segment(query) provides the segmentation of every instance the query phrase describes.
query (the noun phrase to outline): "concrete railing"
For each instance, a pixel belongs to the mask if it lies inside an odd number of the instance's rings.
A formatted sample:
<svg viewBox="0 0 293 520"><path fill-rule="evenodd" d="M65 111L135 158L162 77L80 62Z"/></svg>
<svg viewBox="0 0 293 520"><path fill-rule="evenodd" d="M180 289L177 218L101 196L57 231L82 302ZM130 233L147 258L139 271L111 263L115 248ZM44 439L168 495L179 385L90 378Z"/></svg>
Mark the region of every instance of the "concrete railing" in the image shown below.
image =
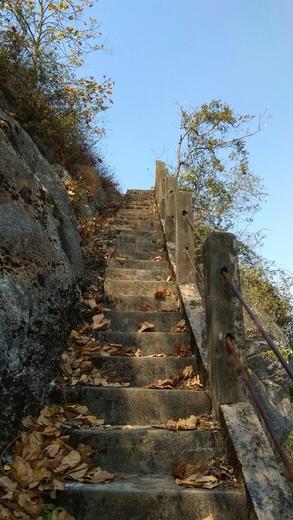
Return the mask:
<svg viewBox="0 0 293 520"><path fill-rule="evenodd" d="M244 384L245 376L241 380L240 373L248 377L244 350L245 346L244 323L241 303L235 292L239 292L240 287L236 240L233 234L221 232L211 232L202 246L202 263L201 274L194 263L195 253L195 240L200 240L192 219L192 196L190 192L180 190L175 176L170 176L164 163L157 160L155 193L161 221L165 234L169 259L175 273L179 291L190 326L196 341L200 357L209 377L213 414L222 420L233 447L233 452L237 456L253 511L251 518L262 520L277 518L281 520L291 520L292 506L292 495L287 480L282 476L263 425L269 426L259 402L256 408L265 423L261 423L249 398ZM284 451L271 431L270 435L287 471L287 476L292 480L293 471ZM232 363L231 347L233 347L236 363ZM234 350L232 338L238 349ZM254 391L248 394L253 397ZM257 404L256 397L253 404Z"/></svg>
<svg viewBox="0 0 293 520"><path fill-rule="evenodd" d="M203 279L204 283L203 294L205 300L207 365L211 387L213 409L217 416L220 404L229 404L241 401L245 397L245 393L242 382L233 364L229 362L225 341L227 335L232 335L238 346L244 345L244 332L242 306L221 275L221 269L225 267L234 283L239 287L239 275L236 244L236 238L231 233L211 232L203 245ZM173 267L176 274L176 279L179 286L196 283L196 277L194 261L196 237L192 225L192 193L180 190L175 176L170 175L164 163L156 160L156 184L155 189L158 208L168 247L173 254Z"/></svg>

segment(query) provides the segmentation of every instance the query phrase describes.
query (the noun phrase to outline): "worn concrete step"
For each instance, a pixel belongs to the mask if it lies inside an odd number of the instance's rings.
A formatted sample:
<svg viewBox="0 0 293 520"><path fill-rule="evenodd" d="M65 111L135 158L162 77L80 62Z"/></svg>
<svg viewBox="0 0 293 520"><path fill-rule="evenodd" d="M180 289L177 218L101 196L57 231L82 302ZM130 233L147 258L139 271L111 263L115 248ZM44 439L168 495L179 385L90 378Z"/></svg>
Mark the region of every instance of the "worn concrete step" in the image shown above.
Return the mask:
<svg viewBox="0 0 293 520"><path fill-rule="evenodd" d="M185 346L189 346L194 343L189 332L174 333L162 332L142 333L116 332L102 331L95 334L96 339L102 343L106 343L108 342L121 345L127 347L131 347L133 346L139 348L144 356L158 353L175 354L178 347L183 345Z"/></svg>
<svg viewBox="0 0 293 520"><path fill-rule="evenodd" d="M155 243L151 241L147 240L147 241L140 240L134 241L128 241L121 239L117 237L113 245L115 249L116 250L129 252L128 251L134 252L135 250L136 252L145 251L149 253L151 252L155 252L163 250L163 244L161 243Z"/></svg>
<svg viewBox="0 0 293 520"><path fill-rule="evenodd" d="M122 249L115 247L114 250L114 257L137 260L155 260L155 258L159 258L160 257L165 259L166 257L166 252L161 250L157 251L132 250L132 249L128 250Z"/></svg>
<svg viewBox="0 0 293 520"><path fill-rule="evenodd" d="M153 189L148 190L144 189L128 189L126 192L125 197L131 197L135 198L144 197L147 199L150 197L155 197L155 190Z"/></svg>
<svg viewBox="0 0 293 520"><path fill-rule="evenodd" d="M104 290L106 296L115 296L120 297L121 295L126 296L133 296L137 295L142 296L153 296L159 291L170 291L170 296L177 295L177 290L176 286L174 282L160 281L151 281L129 280L115 280L110 278L106 278L104 284Z"/></svg>
<svg viewBox="0 0 293 520"><path fill-rule="evenodd" d="M156 208L145 209L125 208L121 208L116 212L116 216L125 216L126 218L130 217L135 218L154 218L158 219L158 214Z"/></svg>
<svg viewBox="0 0 293 520"><path fill-rule="evenodd" d="M135 476L114 481L108 484L100 484L96 485L73 483L67 484L64 491L60 495L60 503L78 520L185 520L200 520L212 515L215 520L249 520L246 494L242 491L218 487L212 490L183 488L177 485L172 477L163 476L159 477Z"/></svg>
<svg viewBox="0 0 293 520"><path fill-rule="evenodd" d="M140 225L144 224L150 226L155 225L153 226L158 226L160 223L158 217L150 214L142 216L128 215L130 214L124 215L126 214L117 213L115 218L116 218L117 223L120 219L120 221L126 222L131 225L134 224L140 224Z"/></svg>
<svg viewBox="0 0 293 520"><path fill-rule="evenodd" d="M75 430L71 435L70 443L74 448L80 443L89 444L95 451L93 461L96 465L104 468L116 474L123 473L137 473L141 475L162 474L170 475L170 461L178 462L190 460L199 463L206 463L209 459L226 455L225 450L225 442L223 432L219 431L173 431L148 427L137 427L129 430L115 429L104 430L90 429Z"/></svg>
<svg viewBox="0 0 293 520"><path fill-rule="evenodd" d="M104 311L105 318L111 322L108 330L124 332L137 332L141 324L146 321L151 322L154 326L154 332L170 332L171 327L179 322L182 318L182 313L178 312L154 312L132 311L127 312L119 311ZM152 332L142 332L139 334L152 334Z"/></svg>
<svg viewBox="0 0 293 520"><path fill-rule="evenodd" d="M77 386L75 387L67 387L65 393L67 402L76 402L86 405L92 413L104 415L106 424L122 424L145 425L163 423L172 418L186 417L192 415L201 415L206 413L210 413L211 405L209 394L206 390L192 390L174 389L170 390L164 389L150 389L135 387L105 387L83 386ZM64 395L60 389L59 400L64 400Z"/></svg>
<svg viewBox="0 0 293 520"><path fill-rule="evenodd" d="M156 245L157 249L163 248L164 244L163 237L159 237L156 232L152 234L150 233L144 233L123 232L115 234L116 243L121 242L131 244L147 250L148 248L148 244Z"/></svg>
<svg viewBox="0 0 293 520"><path fill-rule="evenodd" d="M170 275L160 269L157 269L154 261L153 263L153 269L149 269L121 268L123 267L117 268L106 268L105 275L106 278L120 279L124 280L161 281L167 281L167 279Z"/></svg>
<svg viewBox="0 0 293 520"><path fill-rule="evenodd" d="M144 226L140 226L135 224L132 225L128 224L117 224L119 223L111 225L111 230L113 230L119 235L125 234L134 235L140 235L143 237L148 236L152 238L163 238L163 234L162 230L158 225L157 227L148 225Z"/></svg>
<svg viewBox="0 0 293 520"><path fill-rule="evenodd" d="M110 268L117 268L134 269L151 270L155 269L157 271L161 271L166 277L171 273L169 265L166 260L161 261L147 260L142 260L128 259L121 257L121 259L111 258L107 259L107 266Z"/></svg>
<svg viewBox="0 0 293 520"><path fill-rule="evenodd" d="M134 241L138 240L140 241L142 240L147 241L148 238L150 242L154 241L161 241L161 243L164 239L163 232L161 231L150 229L152 230L147 230L139 231L135 229L127 228L124 229L115 229L115 235L118 239L119 238L127 239L127 241Z"/></svg>
<svg viewBox="0 0 293 520"><path fill-rule="evenodd" d="M137 210L148 211L157 210L157 207L153 202L151 203L140 201L142 202L134 201L126 201L126 203L121 205L119 209L124 209Z"/></svg>
<svg viewBox="0 0 293 520"><path fill-rule="evenodd" d="M111 356L113 357L103 357L99 356L92 359L95 366L101 369L105 373L116 373L120 381L125 378L129 381L131 386L140 387L146 387L151 384L156 382L160 379L164 379L173 378L177 374L179 370L191 365L196 373L197 369L197 362L195 357L183 357L147 358L125 357Z"/></svg>
<svg viewBox="0 0 293 520"><path fill-rule="evenodd" d="M175 296L171 296L165 299L161 300L148 296L127 296L121 295L119 296L113 295L108 297L104 300L106 307L112 310L127 311L144 311L146 315L145 318L147 321L149 312L172 312L179 311L181 308L180 301Z"/></svg>
<svg viewBox="0 0 293 520"><path fill-rule="evenodd" d="M131 221L120 218L114 218L116 219L112 219L113 223L113 229L116 227L121 227L134 230L149 231L153 231L162 232L162 228L159 222L160 221L152 221L148 220L147 222L143 222L134 220Z"/></svg>

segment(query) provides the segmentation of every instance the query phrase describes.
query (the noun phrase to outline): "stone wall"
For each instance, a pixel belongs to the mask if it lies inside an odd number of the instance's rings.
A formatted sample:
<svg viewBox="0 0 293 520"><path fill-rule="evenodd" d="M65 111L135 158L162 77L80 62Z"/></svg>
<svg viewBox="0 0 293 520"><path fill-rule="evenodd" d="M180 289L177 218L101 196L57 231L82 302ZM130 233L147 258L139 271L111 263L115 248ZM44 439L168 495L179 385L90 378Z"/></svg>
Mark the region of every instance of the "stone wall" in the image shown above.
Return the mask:
<svg viewBox="0 0 293 520"><path fill-rule="evenodd" d="M16 121L5 112L0 109L0 385L1 389L0 410L1 437L9 437L16 429L22 416L35 411L45 400L52 377L56 372L58 361L69 326L74 322L79 296L79 281L82 271L82 260L80 238L74 213L61 179L54 168L47 161L29 136Z"/></svg>

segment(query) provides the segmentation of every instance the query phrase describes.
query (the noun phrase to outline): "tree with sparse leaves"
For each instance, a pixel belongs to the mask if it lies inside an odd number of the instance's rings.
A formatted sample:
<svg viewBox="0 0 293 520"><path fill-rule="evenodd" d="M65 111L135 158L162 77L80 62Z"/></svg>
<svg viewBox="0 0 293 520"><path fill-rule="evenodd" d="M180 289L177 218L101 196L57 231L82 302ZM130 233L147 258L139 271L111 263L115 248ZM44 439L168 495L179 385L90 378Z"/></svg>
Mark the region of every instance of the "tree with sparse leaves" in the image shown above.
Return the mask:
<svg viewBox="0 0 293 520"><path fill-rule="evenodd" d="M100 135L104 132L97 124L96 115L108 107L112 90L112 80L105 77L99 82L93 77L86 78L78 76L78 68L83 65L87 55L102 48L101 35L97 21L86 13L98 0L60 0L56 1L44 0L0 0L0 43L1 47L0 60L0 79L3 90L9 90L17 95L18 114L24 125L33 135L44 136L51 147L54 140L58 149L58 134L65 137L61 140L58 153L63 150L69 161L74 161L80 153L79 149L84 143L93 144L93 134Z"/></svg>
<svg viewBox="0 0 293 520"><path fill-rule="evenodd" d="M256 129L252 130L248 127L254 117L250 115L236 115L229 105L219 100L214 100L194 109L181 109L181 134L178 142L177 153L177 164L175 173L182 187L191 190L194 194L194 204L195 218L198 224L214 228L231 228L239 223L239 219L251 220L252 216L259 208L259 204L264 195L259 177L251 172L248 161L248 152L246 146L246 139L261 130L260 122Z"/></svg>

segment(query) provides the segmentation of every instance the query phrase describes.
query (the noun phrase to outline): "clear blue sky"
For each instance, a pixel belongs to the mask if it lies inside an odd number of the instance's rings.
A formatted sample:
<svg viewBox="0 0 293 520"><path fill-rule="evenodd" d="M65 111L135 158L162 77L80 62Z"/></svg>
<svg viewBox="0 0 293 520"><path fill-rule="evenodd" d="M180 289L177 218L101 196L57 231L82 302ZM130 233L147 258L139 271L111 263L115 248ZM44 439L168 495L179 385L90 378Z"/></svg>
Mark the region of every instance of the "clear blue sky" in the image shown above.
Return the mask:
<svg viewBox="0 0 293 520"><path fill-rule="evenodd" d="M100 22L107 50L90 57L86 73L96 75L109 74L115 82L113 107L104 115L107 135L102 148L107 161L113 168L123 188L149 188L153 182L154 163L157 157L169 163L175 163L175 149L179 131L178 104L195 106L215 98L220 98L231 105L237 112L259 114L269 105L272 115L266 130L249 140L250 162L253 170L264 179L268 200L259 214L252 229L265 228L267 237L262 253L293 271L292 209L293 187L293 0L100 0L99 4L91 10Z"/></svg>

